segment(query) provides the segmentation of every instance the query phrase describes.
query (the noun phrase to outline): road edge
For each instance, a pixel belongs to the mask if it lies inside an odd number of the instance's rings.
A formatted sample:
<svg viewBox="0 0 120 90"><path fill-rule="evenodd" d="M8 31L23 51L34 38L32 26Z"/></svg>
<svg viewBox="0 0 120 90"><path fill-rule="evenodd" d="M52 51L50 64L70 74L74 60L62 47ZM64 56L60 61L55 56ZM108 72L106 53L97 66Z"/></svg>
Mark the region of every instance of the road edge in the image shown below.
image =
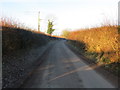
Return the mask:
<svg viewBox="0 0 120 90"><path fill-rule="evenodd" d="M33 64L31 67L31 68L28 72L26 76L22 79L20 83L17 83L15 84L19 86L16 87L21 88L25 85L23 84L26 83L28 79L32 76L32 74L35 70L35 69L45 60L41 58L48 53L51 49L51 46L52 48L54 43L51 43L47 48L39 57ZM53 42L55 42L54 40ZM18 84L19 84L20 85L18 85Z"/></svg>
<svg viewBox="0 0 120 90"><path fill-rule="evenodd" d="M107 80L113 85L118 88L119 87L118 83L119 85L120 78L116 76L110 72L106 70L101 66L100 67L93 69ZM65 44L70 50L74 52L74 54L78 56L80 58L85 60L81 60L85 63L89 65L92 64L93 64L97 66L98 65L86 57L84 56L74 48L69 44L66 42L65 43Z"/></svg>

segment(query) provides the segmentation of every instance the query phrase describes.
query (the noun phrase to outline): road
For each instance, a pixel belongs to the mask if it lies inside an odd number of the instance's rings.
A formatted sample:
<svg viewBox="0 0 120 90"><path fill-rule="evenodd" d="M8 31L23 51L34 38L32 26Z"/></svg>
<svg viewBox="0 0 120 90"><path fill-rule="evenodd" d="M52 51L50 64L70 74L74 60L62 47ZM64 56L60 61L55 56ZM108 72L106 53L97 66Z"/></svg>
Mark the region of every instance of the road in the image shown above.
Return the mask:
<svg viewBox="0 0 120 90"><path fill-rule="evenodd" d="M82 59L81 59L76 55L65 45L64 41L59 41L51 47L47 55L43 56L42 59L44 60L42 64L37 67L34 71L35 72L32 72L31 76L25 83L22 87L23 88L114 88L114 86L110 83L103 77L97 73L94 69L95 67L93 68L88 65L85 63L84 63Z"/></svg>

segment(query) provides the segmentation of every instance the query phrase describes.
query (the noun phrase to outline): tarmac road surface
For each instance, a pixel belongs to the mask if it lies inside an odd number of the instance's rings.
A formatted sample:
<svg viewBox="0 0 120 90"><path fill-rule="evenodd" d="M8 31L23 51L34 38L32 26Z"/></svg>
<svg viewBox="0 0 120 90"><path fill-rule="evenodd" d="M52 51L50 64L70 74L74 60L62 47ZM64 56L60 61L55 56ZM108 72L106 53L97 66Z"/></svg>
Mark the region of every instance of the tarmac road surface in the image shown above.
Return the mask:
<svg viewBox="0 0 120 90"><path fill-rule="evenodd" d="M43 60L42 64L37 67L34 71L34 72L31 73L31 77L26 81L22 87L23 88L113 88L116 86L114 86L109 82L102 76L95 71L94 69L95 68L97 68L93 66L94 68L91 67L85 63L84 64L83 60L76 55L65 45L64 41L57 41L57 43L56 43L52 46L48 52L48 54L44 55L41 59Z"/></svg>

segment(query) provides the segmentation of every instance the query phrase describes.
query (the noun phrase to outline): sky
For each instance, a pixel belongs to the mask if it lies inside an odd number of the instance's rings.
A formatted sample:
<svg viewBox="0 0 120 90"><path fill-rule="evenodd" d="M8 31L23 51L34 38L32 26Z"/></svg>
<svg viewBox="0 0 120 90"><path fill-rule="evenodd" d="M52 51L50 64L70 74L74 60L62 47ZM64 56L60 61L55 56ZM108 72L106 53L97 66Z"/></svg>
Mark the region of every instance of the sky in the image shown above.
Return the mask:
<svg viewBox="0 0 120 90"><path fill-rule="evenodd" d="M118 25L120 25L120 2L119 0L118 7Z"/></svg>
<svg viewBox="0 0 120 90"><path fill-rule="evenodd" d="M40 26L41 26L40 28L42 32L46 32L47 28L48 19L53 20L54 27L52 28L56 29L54 33L52 34L56 35L60 35L63 29L64 30L77 30L83 28L89 28L101 25L105 20L108 20L112 22L117 22L118 16L118 4L119 0L0 0L0 7L2 7L2 15L0 16L5 16L17 20L22 23L25 23L25 25L31 28L33 28L37 30L38 26L38 13L40 10L40 19L41 17Z"/></svg>

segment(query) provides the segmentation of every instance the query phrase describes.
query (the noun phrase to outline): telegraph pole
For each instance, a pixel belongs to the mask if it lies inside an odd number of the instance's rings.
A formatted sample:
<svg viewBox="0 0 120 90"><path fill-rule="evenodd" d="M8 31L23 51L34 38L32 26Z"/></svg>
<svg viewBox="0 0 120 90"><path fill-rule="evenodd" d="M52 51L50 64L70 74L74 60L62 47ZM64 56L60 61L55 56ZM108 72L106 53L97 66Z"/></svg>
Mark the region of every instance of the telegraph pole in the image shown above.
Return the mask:
<svg viewBox="0 0 120 90"><path fill-rule="evenodd" d="M40 33L40 10L38 13L38 30Z"/></svg>

